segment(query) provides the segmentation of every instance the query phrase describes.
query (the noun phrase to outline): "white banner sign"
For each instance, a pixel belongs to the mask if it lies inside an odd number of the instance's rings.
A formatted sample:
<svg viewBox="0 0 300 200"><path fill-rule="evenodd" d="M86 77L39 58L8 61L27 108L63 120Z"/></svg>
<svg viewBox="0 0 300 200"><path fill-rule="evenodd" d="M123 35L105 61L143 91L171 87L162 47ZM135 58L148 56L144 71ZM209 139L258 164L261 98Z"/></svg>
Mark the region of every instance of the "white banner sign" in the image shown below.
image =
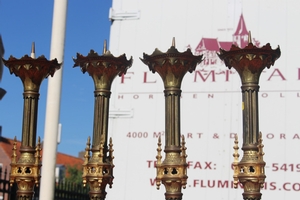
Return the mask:
<svg viewBox="0 0 300 200"><path fill-rule="evenodd" d="M158 74L153 74L139 59L145 53L149 55L157 48L165 53L171 46L172 37L176 37L176 47L181 53L190 47L194 55L203 54L206 59L196 68L195 72L186 74L182 82L181 115L181 134L185 136L188 156L188 186L183 192L183 199L242 199L242 188L233 189L233 171L231 167L234 141L234 134L238 134L240 149L242 145L242 106L241 81L234 69L228 69L216 55L220 48L228 50L233 43L242 47L246 46L248 32L251 31L254 44L261 47L269 42L274 50L280 45L281 56L270 69L265 69L260 78L259 107L259 130L262 131L266 165L266 182L262 194L262 199L290 199L299 196L300 186L300 124L300 68L298 64L300 37L300 30L295 20L300 19L300 2L291 0L285 1L274 0L262 1L226 1L218 0L210 1L188 0L113 0L113 13L119 13L117 18L113 18L111 29L110 50L115 56L126 53L127 57L133 56L133 65L123 77L115 79L113 86L110 106L111 112L109 128L114 144L115 166L114 173L115 179L112 189L107 189L107 199L142 200L164 199L164 185L157 191L155 181L156 174L155 161L158 136L162 137L164 147L165 115L165 103L162 80ZM126 13L130 13L131 18L126 18Z"/></svg>

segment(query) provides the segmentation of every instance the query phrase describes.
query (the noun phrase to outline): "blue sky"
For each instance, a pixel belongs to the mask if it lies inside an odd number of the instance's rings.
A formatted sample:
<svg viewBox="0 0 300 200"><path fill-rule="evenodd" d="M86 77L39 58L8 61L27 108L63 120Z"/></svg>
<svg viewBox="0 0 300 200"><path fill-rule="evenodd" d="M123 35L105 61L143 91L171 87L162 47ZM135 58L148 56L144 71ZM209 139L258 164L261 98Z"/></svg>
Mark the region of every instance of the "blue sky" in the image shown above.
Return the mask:
<svg viewBox="0 0 300 200"><path fill-rule="evenodd" d="M62 90L60 116L60 121L62 124L62 129L61 142L58 146L58 151L64 153L77 156L79 151L84 150L87 137L92 135L94 100L93 96L94 86L91 77L87 74L83 74L78 67L73 68L73 63L72 57L76 57L77 52L86 55L92 48L101 55L104 40L109 41L110 24L109 17L109 9L112 4L112 0L90 1L76 1L68 0L67 23L64 56ZM28 1L18 0L9 1L0 0L0 33L2 37L5 49L4 59L8 59L11 54L18 59L26 54L30 55L32 41L35 42L36 52L36 57L43 55L49 59L51 38L53 7L53 1L27 0ZM2 126L2 136L9 138L16 136L18 140L21 140L23 107L23 87L20 78L10 74L6 66L4 69L3 76L0 83L0 87L5 89L7 93L0 102L0 126ZM47 96L47 90L48 82L46 78L42 83L40 90L37 131L37 135L44 139L45 108Z"/></svg>

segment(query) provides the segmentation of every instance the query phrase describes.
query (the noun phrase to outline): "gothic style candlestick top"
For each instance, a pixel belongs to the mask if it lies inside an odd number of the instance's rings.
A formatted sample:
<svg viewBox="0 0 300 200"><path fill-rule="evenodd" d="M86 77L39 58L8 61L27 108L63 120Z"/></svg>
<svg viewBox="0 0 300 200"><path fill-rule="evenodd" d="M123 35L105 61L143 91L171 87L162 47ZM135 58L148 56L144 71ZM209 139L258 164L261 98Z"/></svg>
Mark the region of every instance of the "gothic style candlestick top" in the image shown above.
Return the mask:
<svg viewBox="0 0 300 200"><path fill-rule="evenodd" d="M217 55L223 60L225 64L229 69L232 67L239 73L242 83L259 83L259 77L261 73L266 67L270 68L280 56L281 52L279 46L276 50L271 49L269 42L264 46L260 48L257 47L252 44L251 39L249 39L249 44L243 49L240 48L232 44L231 50L227 51L220 49L220 54Z"/></svg>
<svg viewBox="0 0 300 200"><path fill-rule="evenodd" d="M195 56L192 54L190 49L188 49L184 52L179 52L175 47L175 43L173 38L173 42L171 47L165 54L156 48L152 55L143 54L143 59L141 59L149 68L153 73L157 72L161 77L164 83L164 87L171 87L180 88L182 80L186 72L191 72L190 73L194 71L196 67L202 60L203 55Z"/></svg>
<svg viewBox="0 0 300 200"><path fill-rule="evenodd" d="M112 187L113 175L113 158L112 138L107 145L108 141L107 142L108 130L109 102L111 85L114 79L118 75L120 76L126 73L127 69L132 65L132 58L127 61L125 54L124 54L119 57L115 57L108 51L106 51L106 44L105 42L104 49L102 57L92 50L90 52L87 57L77 54L77 59L73 59L75 63L74 66L80 66L83 73L88 72L93 79L95 87L94 96L95 94L94 116L93 139L92 147L90 147L90 139L88 139L86 148L85 161L83 165L83 181L84 185L89 184L90 188L90 199L104 200L106 196L105 188L108 183ZM90 156L90 151L93 154Z"/></svg>
<svg viewBox="0 0 300 200"><path fill-rule="evenodd" d="M16 145L14 145L11 166L10 184L16 182L18 186L17 198L23 200L32 199L34 192L34 185L39 185L41 163L40 158L41 145L39 140L36 146L36 136L37 120L38 106L39 90L41 82L50 75L53 76L55 71L60 68L60 65L56 59L49 61L43 55L36 59L26 55L19 60L12 56L7 60L2 59L4 63L9 69L11 74L14 74L19 77L22 81L24 89L23 97L24 99L23 122L22 131L22 138L20 150L21 154L19 160L17 160ZM34 56L34 45L32 54Z"/></svg>
<svg viewBox="0 0 300 200"><path fill-rule="evenodd" d="M238 142L236 136L234 150L235 148L233 168L234 166L234 184L237 186L238 181L243 184L244 188L243 196L245 200L251 199L252 200L257 200L261 199L260 189L263 184L266 177L264 171L265 162L263 161L262 142L261 135L259 132L258 97L259 85L259 78L261 73L266 67L268 68L275 63L275 61L279 58L281 53L279 47L275 50L271 49L270 44L268 44L260 48L257 47L252 44L250 33L249 36L249 44L243 49L233 45L229 51L221 49L218 55L225 63L227 67L236 69L241 79L242 85L241 87L242 91L243 126L243 145L242 149L244 153L242 160L238 163Z"/></svg>
<svg viewBox="0 0 300 200"><path fill-rule="evenodd" d="M170 49L165 54L157 49L151 55L143 54L143 59L141 59L149 68L153 73L157 72L161 77L164 83L165 91L164 89L165 97L165 116L166 114L165 123L165 148L166 158L162 163L161 148L161 139L159 138L158 146L157 165L156 163L157 172L156 183L158 189L161 183L165 185L166 191L165 196L166 200L178 200L182 199L181 187L186 188L187 178L186 148L185 145L184 137L182 137L182 142L180 142L180 109L181 83L184 76L188 71L193 72L198 64L202 61L202 55L198 56L194 56L189 49L181 54L175 47L175 41L173 38L173 43Z"/></svg>
<svg viewBox="0 0 300 200"><path fill-rule="evenodd" d="M91 50L89 54L86 56L80 55L82 54L77 53L77 58L73 59L75 63L73 67L80 66L81 69L83 73L88 72L89 74L93 79L95 84L95 88L98 89L105 89L110 90L111 85L114 79L117 75L121 76L121 75L126 73L127 69L132 65L132 58L129 60L127 60L125 54L122 55L118 57L114 57L109 51L104 50L104 51L102 56L98 55L94 50Z"/></svg>
<svg viewBox="0 0 300 200"><path fill-rule="evenodd" d="M59 69L61 64L58 63L57 59L51 60L50 61L46 59L43 55L37 58L37 59L30 57L27 54L20 59L18 59L12 56L10 56L8 60L3 60L4 64L8 67L11 74L14 74L19 77L22 81L25 90L38 91L40 86L41 82L50 75L53 76L56 70Z"/></svg>

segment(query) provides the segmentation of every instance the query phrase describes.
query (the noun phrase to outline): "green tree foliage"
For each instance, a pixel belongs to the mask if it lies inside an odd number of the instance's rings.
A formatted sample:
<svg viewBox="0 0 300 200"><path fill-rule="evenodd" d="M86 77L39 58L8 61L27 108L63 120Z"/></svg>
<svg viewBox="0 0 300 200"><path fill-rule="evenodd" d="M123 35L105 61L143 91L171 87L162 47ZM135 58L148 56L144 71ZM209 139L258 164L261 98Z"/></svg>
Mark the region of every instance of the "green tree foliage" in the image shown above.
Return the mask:
<svg viewBox="0 0 300 200"><path fill-rule="evenodd" d="M82 170L81 166L76 165L70 166L71 165L67 166L66 175L66 179L64 179L68 182L76 183L78 184L82 184Z"/></svg>

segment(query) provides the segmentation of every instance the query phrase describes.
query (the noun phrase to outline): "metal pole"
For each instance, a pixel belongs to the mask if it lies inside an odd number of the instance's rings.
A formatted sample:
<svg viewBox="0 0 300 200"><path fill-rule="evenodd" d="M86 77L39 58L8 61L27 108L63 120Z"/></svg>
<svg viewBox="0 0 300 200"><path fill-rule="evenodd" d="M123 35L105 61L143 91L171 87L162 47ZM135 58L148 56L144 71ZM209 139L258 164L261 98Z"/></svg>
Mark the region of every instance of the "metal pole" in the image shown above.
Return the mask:
<svg viewBox="0 0 300 200"><path fill-rule="evenodd" d="M60 106L61 88L62 74L62 70L59 70L53 78L49 78L48 83L48 88L46 109L45 126L43 149L43 156L42 160L43 166L41 182L40 193L40 199L47 200L54 200L54 193L55 171L56 163L57 141L59 118ZM67 13L67 0L54 0L53 18L52 27L51 50L50 54L50 58L57 58L58 62L61 63L63 62L65 39L66 15Z"/></svg>

